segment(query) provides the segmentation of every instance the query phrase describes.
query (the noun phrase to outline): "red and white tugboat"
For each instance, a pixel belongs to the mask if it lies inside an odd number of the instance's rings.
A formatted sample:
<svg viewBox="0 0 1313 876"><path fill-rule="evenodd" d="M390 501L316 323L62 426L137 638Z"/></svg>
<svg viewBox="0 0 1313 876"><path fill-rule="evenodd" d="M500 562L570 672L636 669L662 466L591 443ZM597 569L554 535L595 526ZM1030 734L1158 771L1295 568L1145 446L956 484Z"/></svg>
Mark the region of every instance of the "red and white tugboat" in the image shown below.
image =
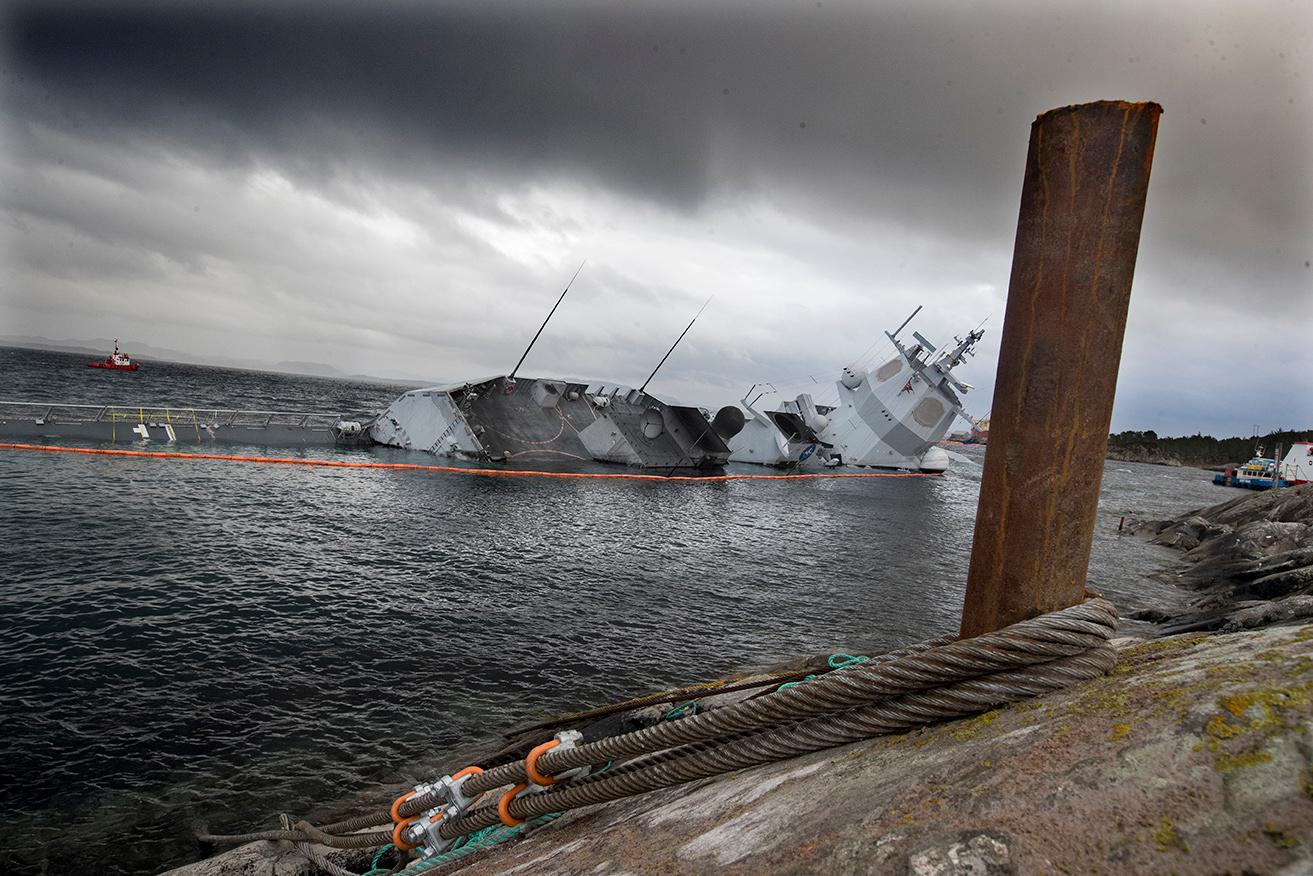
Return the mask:
<svg viewBox="0 0 1313 876"><path fill-rule="evenodd" d="M115 339L114 351L102 361L87 362L87 367L116 370L137 371L140 364L132 362L126 354L120 353L117 339Z"/></svg>

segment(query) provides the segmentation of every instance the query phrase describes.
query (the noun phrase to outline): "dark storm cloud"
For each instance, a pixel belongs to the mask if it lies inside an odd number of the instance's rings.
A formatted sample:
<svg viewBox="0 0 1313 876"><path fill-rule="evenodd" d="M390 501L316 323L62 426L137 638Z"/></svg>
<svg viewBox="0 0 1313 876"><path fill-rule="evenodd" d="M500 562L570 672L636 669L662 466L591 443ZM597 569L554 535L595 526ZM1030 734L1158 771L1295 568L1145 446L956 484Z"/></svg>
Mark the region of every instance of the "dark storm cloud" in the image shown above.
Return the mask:
<svg viewBox="0 0 1313 876"><path fill-rule="evenodd" d="M1155 98L1167 105L1170 130L1184 136L1156 172L1168 179L1182 214L1167 227L1175 246L1191 248L1212 237L1201 257L1244 256L1252 242L1265 239L1271 257L1292 264L1308 247L1291 229L1309 225L1308 185L1301 167L1312 146L1307 128L1282 117L1307 108L1307 88L1296 68L1302 19L1295 10L1263 10L1264 25L1221 7L1171 5L1101 17L1063 6L1007 5L884 9L810 2L766 5L605 4L311 5L18 6L10 15L7 81L11 105L19 117L97 137L161 138L233 165L272 159L289 172L321 179L348 172L358 160L393 173L436 177L477 164L482 172L526 178L574 175L692 211L717 189L785 191L821 210L881 212L969 239L991 236L1012 221L1021 162L1018 129L1054 96ZM1151 94L1125 85L1152 82Z"/></svg>
<svg viewBox="0 0 1313 876"><path fill-rule="evenodd" d="M506 236L546 240L562 259L632 207L629 230L660 229L672 260L716 235L717 255L705 254L708 292L732 282L761 292L719 302L728 313L721 343L689 347L687 362L734 362L757 377L832 353L835 339L802 332L794 298L814 288L781 287L780 254L811 263L833 313L808 315L810 332L845 315L881 325L888 302L941 300L974 324L1005 284L1029 121L1048 107L1098 98L1155 99L1165 104L1127 343L1133 386L1163 366L1150 349L1206 312L1214 345L1247 309L1288 310L1309 298L1313 141L1308 75L1309 10L1301 4L1126 3L854 4L809 1L788 3L142 4L13 4L4 9L3 107L9 249L32 281L9 300L53 315L83 306L75 281L89 277L163 287L203 274L232 301L209 305L218 313L258 307L287 332L330 332L328 306L339 309L340 342L389 348L388 336L420 341L426 330L397 320L398 312L433 320L431 289L454 327L441 342L472 361L500 342L465 290L506 290L570 271L527 248L507 257ZM602 287L623 331L585 315L571 328L576 348L543 351L543 360L641 371L632 322L662 315L658 300L692 303L706 293L671 289L632 265L593 265L580 304ZM423 239L387 252L412 259L379 264L379 253L353 246L352 214L377 217L396 210ZM564 185L610 201L601 225L578 226L587 211L503 196ZM253 196L252 180L271 170L298 188L278 202ZM773 219L722 245L738 211L761 203ZM744 319L748 306L790 328L786 339ZM442 263L441 277L418 272L424 261ZM186 317L201 323L205 307L189 307ZM141 310L158 310L142 290Z"/></svg>

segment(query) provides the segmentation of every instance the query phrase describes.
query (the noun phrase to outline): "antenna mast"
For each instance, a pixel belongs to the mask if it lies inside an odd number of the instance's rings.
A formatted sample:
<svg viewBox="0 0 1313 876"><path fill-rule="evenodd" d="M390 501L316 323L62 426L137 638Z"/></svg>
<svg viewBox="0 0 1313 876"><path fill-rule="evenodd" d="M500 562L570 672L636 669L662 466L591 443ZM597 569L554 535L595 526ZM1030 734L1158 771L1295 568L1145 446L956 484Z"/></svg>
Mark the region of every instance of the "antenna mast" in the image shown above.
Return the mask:
<svg viewBox="0 0 1313 876"><path fill-rule="evenodd" d="M639 389L639 393L644 392L646 387L655 376L659 370L685 336L702 313L710 303L711 299L710 296L702 307L693 318L671 347L658 363L656 367Z"/></svg>
<svg viewBox="0 0 1313 876"><path fill-rule="evenodd" d="M549 322L580 272L586 261L581 264L572 277L537 332L506 380L513 382L518 369L521 365Z"/></svg>
<svg viewBox="0 0 1313 876"><path fill-rule="evenodd" d="M891 338L897 336L912 320L919 313L923 306L919 305L908 318L892 333Z"/></svg>

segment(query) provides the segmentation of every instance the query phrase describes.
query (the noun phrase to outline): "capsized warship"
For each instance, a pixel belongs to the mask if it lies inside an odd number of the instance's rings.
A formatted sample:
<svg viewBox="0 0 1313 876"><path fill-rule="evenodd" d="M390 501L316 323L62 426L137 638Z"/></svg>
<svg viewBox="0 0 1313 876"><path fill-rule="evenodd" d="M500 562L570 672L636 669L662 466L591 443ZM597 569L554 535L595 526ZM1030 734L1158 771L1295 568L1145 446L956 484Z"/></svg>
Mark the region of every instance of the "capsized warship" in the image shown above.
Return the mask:
<svg viewBox="0 0 1313 876"><path fill-rule="evenodd" d="M777 393L768 391L753 395L761 384L754 385L742 399L749 416L744 427L729 440L731 461L776 466L810 468L862 466L934 472L946 471L951 458L938 445L958 415L972 423L958 396L971 388L951 372L969 356L984 333L979 328L958 339L953 350L940 351L920 333L913 331L914 345L905 345L898 337L919 311L920 307L894 332L885 332L897 354L872 372L854 365L844 368L836 384L839 398L835 405L817 405L809 392L785 401Z"/></svg>
<svg viewBox="0 0 1313 876"><path fill-rule="evenodd" d="M518 370L573 284L573 277L511 373L410 391L393 402L370 426L370 435L376 443L450 457L487 462L540 463L552 461L599 461L655 470L704 469L723 466L731 455L727 442L743 427L746 418L736 406L725 407L713 418L700 408L667 404L646 391L647 386L696 320L695 316L641 387L518 376Z"/></svg>

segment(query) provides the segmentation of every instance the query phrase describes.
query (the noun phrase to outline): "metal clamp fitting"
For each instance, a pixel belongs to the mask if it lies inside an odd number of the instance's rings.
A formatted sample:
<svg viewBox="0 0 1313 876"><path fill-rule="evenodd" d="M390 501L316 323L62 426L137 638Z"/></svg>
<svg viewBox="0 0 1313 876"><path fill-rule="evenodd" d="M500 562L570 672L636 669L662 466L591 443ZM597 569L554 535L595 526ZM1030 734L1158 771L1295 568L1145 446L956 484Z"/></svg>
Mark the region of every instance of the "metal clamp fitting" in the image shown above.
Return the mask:
<svg viewBox="0 0 1313 876"><path fill-rule="evenodd" d="M407 851L418 847L418 842L411 841L418 818L409 818L396 823L391 833L392 844L399 850Z"/></svg>
<svg viewBox="0 0 1313 876"><path fill-rule="evenodd" d="M469 766L449 776L444 776L433 785L433 789L439 792L439 800L445 800L462 813L471 806L475 798L463 794L463 785L471 777L484 772L480 767Z"/></svg>
<svg viewBox="0 0 1313 876"><path fill-rule="evenodd" d="M408 838L421 847L420 852L422 858L429 858L449 850L459 838L445 839L439 834L443 823L464 813L453 804L444 808L438 807L425 812L410 829Z"/></svg>
<svg viewBox="0 0 1313 876"><path fill-rule="evenodd" d="M401 830L401 835L406 841L422 848L420 853L424 857L429 857L447 850L455 843L456 839L447 840L441 837L439 831L443 821L464 815L476 798L463 793L463 785L471 777L484 771L478 766L468 766L452 775L444 776L425 788L436 795L435 805Z"/></svg>
<svg viewBox="0 0 1313 876"><path fill-rule="evenodd" d="M412 791L406 793L395 799L390 808L390 814L394 823L400 823L407 819L400 815L399 810L400 806L413 797L420 796L427 793L434 788L431 784L424 783L416 785Z"/></svg>
<svg viewBox="0 0 1313 876"><path fill-rule="evenodd" d="M569 730L556 733L554 738L559 744L553 747L558 751L565 751L579 747L583 741L583 734L577 730ZM590 772L590 766L585 765L556 774L554 778L556 782L571 780L587 776Z"/></svg>

